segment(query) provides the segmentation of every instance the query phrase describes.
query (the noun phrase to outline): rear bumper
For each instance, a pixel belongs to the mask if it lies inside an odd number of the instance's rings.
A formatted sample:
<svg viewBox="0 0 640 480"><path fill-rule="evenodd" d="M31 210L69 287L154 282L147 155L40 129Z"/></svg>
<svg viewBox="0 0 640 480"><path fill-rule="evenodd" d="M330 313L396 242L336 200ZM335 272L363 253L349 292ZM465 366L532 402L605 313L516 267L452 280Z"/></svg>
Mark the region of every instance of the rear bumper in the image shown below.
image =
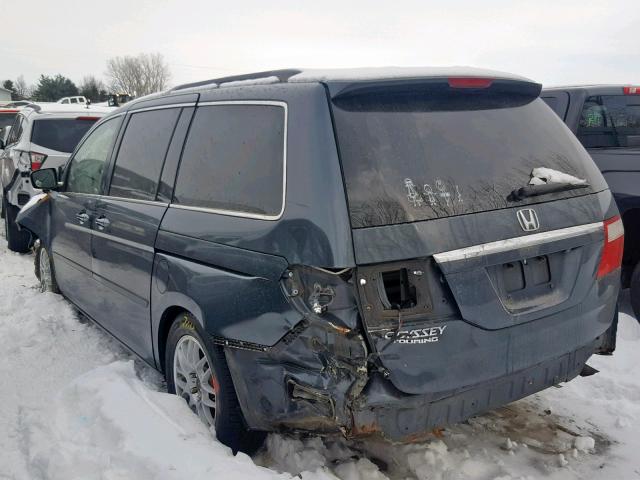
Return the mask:
<svg viewBox="0 0 640 480"><path fill-rule="evenodd" d="M413 344L393 343L386 347L384 369L372 368L369 350L357 330L337 327L326 319L309 315L275 345L250 351L225 344L226 358L247 424L252 429L268 431L312 431L316 433L342 433L348 437L378 435L394 441L416 441L435 428L457 423L482 412L499 407L573 378L580 373L589 357L600 349L614 317L620 278L616 272L596 282L584 301L572 307L540 319L500 330L485 330L459 319L446 320L447 331L437 342ZM412 358L420 368L391 368ZM414 390L401 387L415 385Z"/></svg>
<svg viewBox="0 0 640 480"><path fill-rule="evenodd" d="M395 389L391 383L379 377L372 377L353 412L353 427L350 436L380 435L390 440L410 442L418 440L435 428L458 423L474 415L496 408L576 377L599 344L599 339L592 343L567 354L490 382L486 382L443 398L435 400L426 395L407 395Z"/></svg>

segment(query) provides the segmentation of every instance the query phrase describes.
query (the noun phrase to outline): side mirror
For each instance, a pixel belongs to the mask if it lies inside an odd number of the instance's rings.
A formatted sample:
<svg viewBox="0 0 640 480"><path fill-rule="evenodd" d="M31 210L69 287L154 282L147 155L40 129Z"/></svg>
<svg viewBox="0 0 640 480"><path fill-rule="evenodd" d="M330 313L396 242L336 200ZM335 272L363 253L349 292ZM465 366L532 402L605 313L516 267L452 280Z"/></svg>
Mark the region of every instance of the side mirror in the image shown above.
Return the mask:
<svg viewBox="0 0 640 480"><path fill-rule="evenodd" d="M57 175L56 169L52 168L46 168L38 170L32 172L30 178L31 178L31 182L34 188L42 189L44 191L56 190L58 188Z"/></svg>

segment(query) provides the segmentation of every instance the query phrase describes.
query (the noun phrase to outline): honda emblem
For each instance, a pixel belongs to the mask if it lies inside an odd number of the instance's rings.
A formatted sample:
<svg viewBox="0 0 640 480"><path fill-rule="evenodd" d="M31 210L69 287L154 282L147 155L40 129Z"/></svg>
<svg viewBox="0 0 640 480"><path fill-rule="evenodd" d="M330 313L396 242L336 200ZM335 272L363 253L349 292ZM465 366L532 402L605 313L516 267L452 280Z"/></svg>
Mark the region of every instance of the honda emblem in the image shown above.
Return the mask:
<svg viewBox="0 0 640 480"><path fill-rule="evenodd" d="M520 225L524 231L534 231L538 230L540 226L537 214L534 209L522 209L517 211L517 217Z"/></svg>

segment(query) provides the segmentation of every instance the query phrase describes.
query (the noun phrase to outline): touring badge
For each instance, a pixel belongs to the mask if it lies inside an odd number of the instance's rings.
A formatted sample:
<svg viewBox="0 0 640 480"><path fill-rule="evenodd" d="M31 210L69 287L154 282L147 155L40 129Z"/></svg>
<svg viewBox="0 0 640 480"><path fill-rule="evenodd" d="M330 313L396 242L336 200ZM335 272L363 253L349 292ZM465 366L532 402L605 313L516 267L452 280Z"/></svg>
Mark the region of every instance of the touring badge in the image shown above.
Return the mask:
<svg viewBox="0 0 640 480"><path fill-rule="evenodd" d="M407 344L421 344L437 342L443 334L446 328L446 325L433 327L408 330L402 330L398 332L392 331L386 332L384 336L385 339L390 340L394 339L394 343Z"/></svg>

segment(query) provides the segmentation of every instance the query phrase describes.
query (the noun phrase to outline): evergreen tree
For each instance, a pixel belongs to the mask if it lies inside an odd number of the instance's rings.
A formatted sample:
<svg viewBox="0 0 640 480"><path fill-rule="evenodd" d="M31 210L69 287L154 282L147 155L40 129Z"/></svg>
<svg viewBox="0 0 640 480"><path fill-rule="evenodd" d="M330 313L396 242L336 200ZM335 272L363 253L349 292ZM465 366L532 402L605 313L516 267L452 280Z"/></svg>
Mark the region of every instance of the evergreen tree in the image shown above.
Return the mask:
<svg viewBox="0 0 640 480"><path fill-rule="evenodd" d="M74 96L78 95L78 89L74 83L69 79L59 74L54 77L43 75L41 75L33 93L34 100L48 102L53 102L63 97L70 96Z"/></svg>
<svg viewBox="0 0 640 480"><path fill-rule="evenodd" d="M5 80L2 84L3 88L10 91L12 95L12 99L14 97L16 92L14 84L12 80L8 79L9 80Z"/></svg>

